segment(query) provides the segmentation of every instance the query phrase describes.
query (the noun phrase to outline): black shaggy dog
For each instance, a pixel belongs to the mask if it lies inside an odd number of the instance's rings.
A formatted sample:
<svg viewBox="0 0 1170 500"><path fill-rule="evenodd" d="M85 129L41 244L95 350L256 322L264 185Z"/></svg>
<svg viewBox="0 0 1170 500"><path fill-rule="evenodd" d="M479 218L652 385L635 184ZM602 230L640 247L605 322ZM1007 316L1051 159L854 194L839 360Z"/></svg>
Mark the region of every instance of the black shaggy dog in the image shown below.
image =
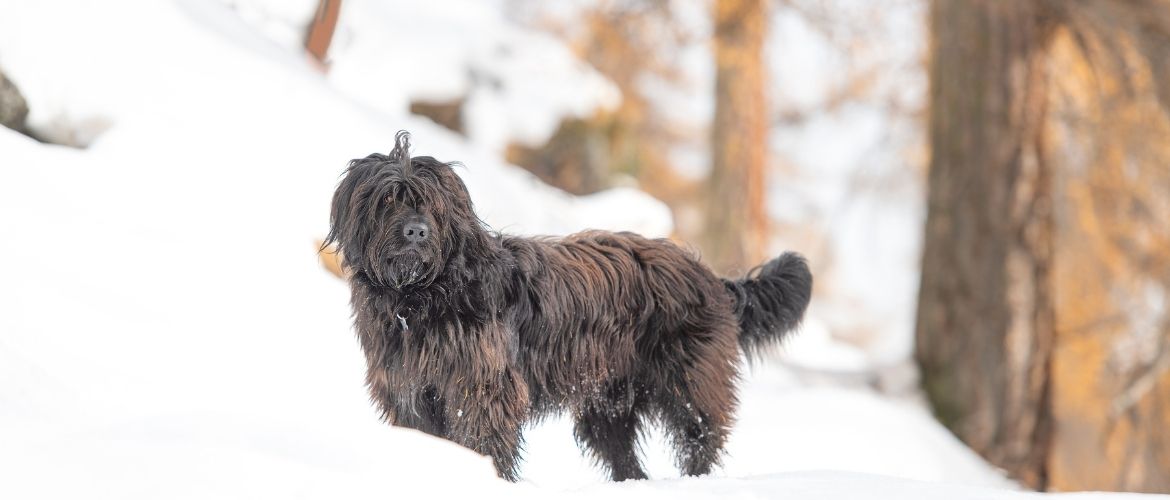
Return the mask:
<svg viewBox="0 0 1170 500"><path fill-rule="evenodd" d="M390 155L375 154L351 162L333 198L329 242L336 242L349 272L356 329L368 363L366 384L387 422L441 436L492 458L500 476L516 481L523 425L560 410L572 413L577 441L618 480L646 478L638 457L637 438L650 420L663 426L676 451L677 465L685 475L705 475L719 462L736 407L735 385L742 351L751 354L797 326L810 299L812 276L803 258L788 252L740 280L719 279L689 252L664 239L648 239L635 234L589 231L562 238L513 237L489 232L474 212L466 187L448 163L409 155L409 134L400 131Z"/></svg>

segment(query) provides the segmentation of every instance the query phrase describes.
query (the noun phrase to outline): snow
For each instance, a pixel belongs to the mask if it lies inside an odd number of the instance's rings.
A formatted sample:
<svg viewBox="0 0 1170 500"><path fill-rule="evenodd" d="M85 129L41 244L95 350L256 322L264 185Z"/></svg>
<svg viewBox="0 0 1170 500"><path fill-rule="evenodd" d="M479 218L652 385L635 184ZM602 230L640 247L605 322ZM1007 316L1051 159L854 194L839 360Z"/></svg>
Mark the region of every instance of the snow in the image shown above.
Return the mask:
<svg viewBox="0 0 1170 500"><path fill-rule="evenodd" d="M772 132L773 151L785 174L773 176L768 211L783 227L814 227L817 237L803 240L781 233L774 243L779 247L812 247L810 261L818 263L819 285L832 292L818 296L818 314L836 341L863 349L872 365L879 368L906 362L912 350L922 223L924 216L921 154L923 139L917 113L926 94L926 79L921 65L926 39L923 29L925 2L906 0L876 3L854 0L833 0L826 2L795 2L797 8L775 10L767 47L769 66L776 91L773 107L779 115L794 114L804 118L775 126ZM842 99L842 90L858 83L863 84Z"/></svg>
<svg viewBox="0 0 1170 500"><path fill-rule="evenodd" d="M336 88L375 109L400 114L408 109L407 97L440 102L466 97L464 125L472 142L500 153L510 140L536 147L552 136L563 116L584 117L600 107L615 107L621 98L615 86L594 70L573 57L567 47L546 34L521 29L504 19L505 6L502 0L460 0L439 2L352 0L343 4L344 13L338 27L337 43L331 50L331 71L328 78Z"/></svg>
<svg viewBox="0 0 1170 500"><path fill-rule="evenodd" d="M801 498L826 499L968 500L1023 500L1035 498L1065 498L1083 500L1139 498L1152 497L1147 495L1105 494L1084 494L1043 495L1033 493L1011 492L983 487L956 486L861 474L845 474L837 472L814 471L798 473L786 473L746 478L709 479L705 480L685 479L654 484L614 485L600 485L579 491L582 496L619 499L656 497L678 499L738 498L747 499ZM728 492L741 492L736 495L728 495Z"/></svg>
<svg viewBox="0 0 1170 500"><path fill-rule="evenodd" d="M869 389L832 387L803 380L798 371L786 369L772 359L748 371L740 395L741 405L722 468L717 475L724 477L753 477L785 472L835 469L929 481L1011 488L1011 484L939 426L915 400L898 401L883 397ZM542 487L583 487L603 479L573 447L571 425L567 419L557 419L531 431L523 477ZM677 478L663 434L654 429L642 442L648 474L657 480Z"/></svg>
<svg viewBox="0 0 1170 500"><path fill-rule="evenodd" d="M445 441L379 423L362 386L364 361L350 329L347 286L321 269L314 248L326 229L329 198L347 159L387 150L397 129L412 130L416 151L467 165L459 168L483 218L496 229L523 234L562 234L586 228L627 229L658 237L672 230L664 205L629 187L577 198L551 188L499 158L496 139L462 138L406 112L400 105L448 75L466 74L498 46L518 45L515 65L498 64L506 74L559 57L548 80L561 88L511 117L496 116L507 137L521 138L563 115L606 105L598 82L579 77L582 65L549 39L508 25L501 14L475 2L434 2L384 35L378 22L406 4L345 2L371 14L347 24L333 74L322 78L291 46L307 3L196 0L102 2L0 1L0 64L29 97L33 129L49 138L70 138L85 149L41 144L3 128L0 137L0 326L0 498L371 498L457 495L476 498L619 497L659 498L740 497L1017 498L1001 477L936 424L913 398L892 399L861 385L826 385L772 360L744 375L742 407L724 468L709 478L678 480L658 434L648 436L645 455L653 481L608 485L580 455L562 418L531 429L522 484L498 481L487 459ZM827 344L826 326L812 321L806 339L792 345L791 359L834 359L843 371L857 367L856 357ZM385 88L359 88L361 72L346 75L345 64L394 65L399 53L427 56L430 74L369 74ZM427 52L434 39L407 36L450 25L468 30L454 46ZM391 41L402 50L360 52L359 44ZM467 46L481 37L487 55Z"/></svg>

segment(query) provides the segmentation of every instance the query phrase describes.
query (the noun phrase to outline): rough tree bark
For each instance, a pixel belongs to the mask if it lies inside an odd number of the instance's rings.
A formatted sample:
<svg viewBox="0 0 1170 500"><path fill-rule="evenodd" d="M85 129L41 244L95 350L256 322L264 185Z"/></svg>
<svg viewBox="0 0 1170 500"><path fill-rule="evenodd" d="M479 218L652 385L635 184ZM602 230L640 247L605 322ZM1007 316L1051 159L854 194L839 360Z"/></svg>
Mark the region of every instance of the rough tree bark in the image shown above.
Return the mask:
<svg viewBox="0 0 1170 500"><path fill-rule="evenodd" d="M1170 147L1170 86L1165 81L1170 51L1170 1L1164 0L934 0L931 12L932 57L929 131L932 154L916 351L927 396L943 422L982 455L1028 485L1040 489L1170 492L1170 315L1166 306L1170 291Z"/></svg>
<svg viewBox="0 0 1170 500"><path fill-rule="evenodd" d="M981 455L1033 488L1045 488L1047 480L1045 463L1052 430L1048 413L1050 354L1053 348L1052 246L1051 173L1043 151L1046 79L1044 56L1051 34L1041 2L1009 0L939 0L932 3L930 14L931 41L929 139L932 151L928 184L928 208L916 334L916 356L922 371L925 392L942 422Z"/></svg>
<svg viewBox="0 0 1170 500"><path fill-rule="evenodd" d="M765 75L762 57L767 15L765 0L717 0L714 9L714 43L716 70L715 111L711 135L712 169L706 189L707 202L702 240L705 260L717 270L732 274L745 271L762 260L768 224L764 207L766 151L766 116Z"/></svg>
<svg viewBox="0 0 1170 500"><path fill-rule="evenodd" d="M1055 428L1048 464L1050 490L1114 490L1170 493L1170 313L1167 309L1170 286L1170 196L1170 100L1166 99L1165 65L1170 63L1170 4L1113 3L1105 0L1094 9L1072 13L1097 24L1096 37L1062 35L1054 46L1053 65L1065 71L1053 99L1053 135L1061 138L1060 154L1053 157L1062 167L1056 171L1058 231L1056 237L1055 295L1057 339L1052 364L1052 416ZM1110 64L1101 50L1087 58L1083 48L1104 42L1123 59ZM1149 58L1149 67L1137 64L1139 51ZM1151 22L1161 15L1164 21L1153 32Z"/></svg>

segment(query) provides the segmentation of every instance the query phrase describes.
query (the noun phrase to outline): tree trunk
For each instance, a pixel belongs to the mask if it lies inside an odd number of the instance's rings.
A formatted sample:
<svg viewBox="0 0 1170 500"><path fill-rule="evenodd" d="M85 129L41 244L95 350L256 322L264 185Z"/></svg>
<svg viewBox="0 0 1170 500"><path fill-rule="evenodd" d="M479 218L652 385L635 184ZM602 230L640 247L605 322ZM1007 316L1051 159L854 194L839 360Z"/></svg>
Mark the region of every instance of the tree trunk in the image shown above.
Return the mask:
<svg viewBox="0 0 1170 500"><path fill-rule="evenodd" d="M318 6L315 12L306 35L305 46L307 51L322 69L327 68L326 58L340 14L341 0L319 0Z"/></svg>
<svg viewBox="0 0 1170 500"><path fill-rule="evenodd" d="M1170 493L1170 311L1170 202L1170 122L1163 76L1168 59L1151 58L1150 67L1102 68L1103 56L1087 58L1077 50L1084 42L1066 34L1054 44L1053 63L1065 75L1053 99L1052 123L1062 140L1056 173L1058 230L1056 238L1055 296L1057 339L1052 364L1052 413L1054 432L1048 466L1050 490L1112 490ZM1170 53L1170 39L1146 40L1127 49L1141 48L1147 54ZM1142 35L1142 28L1110 33L1120 47L1127 36ZM1158 12L1142 11L1133 16L1144 21Z"/></svg>
<svg viewBox="0 0 1170 500"><path fill-rule="evenodd" d="M928 183L928 207L916 333L916 357L921 367L925 392L941 421L977 452L1031 487L1044 488L1047 482L1046 459L1051 436L1049 373L1054 334L1054 311L1051 290L1053 217L1050 167L1045 160L1043 127L1046 102L1045 54L1051 33L1040 2L1011 0L935 0L930 11L931 38L929 139L932 153Z"/></svg>
<svg viewBox="0 0 1170 500"><path fill-rule="evenodd" d="M707 187L707 202L702 240L705 260L717 270L726 273L740 273L757 264L763 257L767 228L764 200L766 153L766 118L765 77L762 52L767 16L764 0L716 0L714 11L715 32L714 39L716 71L715 110L711 136L712 168Z"/></svg>

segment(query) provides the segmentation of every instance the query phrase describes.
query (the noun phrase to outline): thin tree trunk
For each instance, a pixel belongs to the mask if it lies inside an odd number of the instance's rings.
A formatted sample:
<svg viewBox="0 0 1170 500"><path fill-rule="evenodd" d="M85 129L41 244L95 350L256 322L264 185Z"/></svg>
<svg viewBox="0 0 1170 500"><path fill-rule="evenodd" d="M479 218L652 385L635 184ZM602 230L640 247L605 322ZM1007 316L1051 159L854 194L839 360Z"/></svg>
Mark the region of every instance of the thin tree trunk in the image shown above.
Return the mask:
<svg viewBox="0 0 1170 500"><path fill-rule="evenodd" d="M715 114L712 126L712 170L708 184L703 238L704 257L715 269L730 273L742 272L759 262L763 256L767 227L764 199L766 154L766 118L765 75L762 57L767 15L764 0L717 0L714 11L715 31L716 92Z"/></svg>
<svg viewBox="0 0 1170 500"><path fill-rule="evenodd" d="M341 0L319 0L318 6L309 27L305 42L306 50L322 68L326 67L326 59L340 13Z"/></svg>
<svg viewBox="0 0 1170 500"><path fill-rule="evenodd" d="M928 184L928 209L916 335L916 357L920 365L926 394L942 422L981 455L1033 488L1044 488L1047 480L1045 464L1051 433L1049 409L1050 355L1053 347L1052 248L1053 221L1050 165L1045 161L1043 128L1046 100L1045 51L1051 34L1040 2L1009 0L935 0L930 11L931 40L929 137L932 153Z"/></svg>

